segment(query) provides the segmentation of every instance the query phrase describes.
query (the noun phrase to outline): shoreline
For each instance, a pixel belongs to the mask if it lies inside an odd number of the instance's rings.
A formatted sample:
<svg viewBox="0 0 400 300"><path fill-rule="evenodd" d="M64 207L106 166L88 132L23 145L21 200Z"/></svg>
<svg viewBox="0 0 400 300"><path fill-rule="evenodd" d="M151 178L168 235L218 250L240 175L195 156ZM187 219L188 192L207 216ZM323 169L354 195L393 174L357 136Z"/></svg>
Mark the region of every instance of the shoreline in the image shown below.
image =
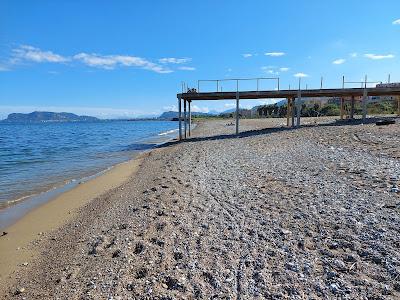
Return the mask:
<svg viewBox="0 0 400 300"><path fill-rule="evenodd" d="M33 210L53 200L64 193L69 191L75 188L81 184L91 180L108 172L112 169L120 164L134 159L138 156L154 149L165 143L172 141L176 138L175 134L178 129L175 129L164 132L162 132L155 136L151 136L144 139L143 142L152 145L150 149L138 150L133 151L130 157L118 162L116 162L97 171L87 172L79 177L65 180L55 183L46 189L40 188L35 192L13 199L8 200L0 203L0 231L2 232L17 222L27 214Z"/></svg>
<svg viewBox="0 0 400 300"><path fill-rule="evenodd" d="M16 204L0 209L1 213L18 205L27 203L33 198L37 197L42 198L38 203L34 204L8 224L0 227L0 272L0 292L4 292L10 282L6 282L8 278L12 280L12 274L16 274L24 267L39 256L41 251L34 242L46 240L46 233L55 232L79 215L80 210L97 198L121 186L130 178L136 174L144 158L154 150L165 144L176 141L176 129L147 138L146 143L153 146L149 149L137 151L127 160L109 166L105 169L95 173L55 187L49 190L28 196Z"/></svg>
<svg viewBox="0 0 400 300"><path fill-rule="evenodd" d="M64 183L58 184L47 190L29 195L13 200L7 201L7 206L0 208L0 217L3 217L0 221L0 230L3 231L17 222L30 212L51 201L63 194L77 187L82 184L101 176L108 172L120 164L127 162L136 158L137 154L130 159L113 165L93 174L76 179L70 180Z"/></svg>
<svg viewBox="0 0 400 300"><path fill-rule="evenodd" d="M107 192L120 186L131 177L135 175L144 156L148 155L149 151L142 152L132 159L115 165L96 176L61 193L55 197L29 211L12 224L1 230L7 234L0 237L0 269L1 270L0 281L4 283L10 275L14 273L34 259L39 252L32 244L34 241L41 240L43 236L62 227L65 224L72 220L84 206L98 197Z"/></svg>

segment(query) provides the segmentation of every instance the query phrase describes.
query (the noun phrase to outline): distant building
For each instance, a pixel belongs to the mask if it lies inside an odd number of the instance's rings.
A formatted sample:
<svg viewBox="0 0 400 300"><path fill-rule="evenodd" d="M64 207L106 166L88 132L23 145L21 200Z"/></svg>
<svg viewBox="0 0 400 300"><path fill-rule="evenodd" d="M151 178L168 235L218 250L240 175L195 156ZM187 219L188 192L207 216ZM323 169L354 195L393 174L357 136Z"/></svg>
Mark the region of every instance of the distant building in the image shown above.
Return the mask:
<svg viewBox="0 0 400 300"><path fill-rule="evenodd" d="M397 82L393 83L381 83L376 85L376 88L385 88L396 87L400 87L400 82Z"/></svg>

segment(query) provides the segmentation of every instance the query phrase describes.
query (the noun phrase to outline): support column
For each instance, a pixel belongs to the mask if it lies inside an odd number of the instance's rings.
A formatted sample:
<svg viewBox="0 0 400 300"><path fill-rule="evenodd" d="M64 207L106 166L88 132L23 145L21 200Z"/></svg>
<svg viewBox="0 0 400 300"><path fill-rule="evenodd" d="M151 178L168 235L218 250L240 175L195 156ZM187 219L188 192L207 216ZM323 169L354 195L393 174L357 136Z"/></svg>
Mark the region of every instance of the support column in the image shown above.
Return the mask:
<svg viewBox="0 0 400 300"><path fill-rule="evenodd" d="M363 122L366 118L367 114L367 102L368 96L367 91L365 88L364 90L362 104L362 116Z"/></svg>
<svg viewBox="0 0 400 300"><path fill-rule="evenodd" d="M295 127L295 118L296 106L297 102L295 101L295 97L292 97L291 102L291 120L292 118L291 123L292 127Z"/></svg>
<svg viewBox="0 0 400 300"><path fill-rule="evenodd" d="M191 135L191 120L192 122L191 118L192 120L191 107L191 100L189 100L188 103L189 119L188 125L189 133L189 138Z"/></svg>
<svg viewBox="0 0 400 300"><path fill-rule="evenodd" d="M297 102L298 100L297 107L297 119L296 126L298 127L300 126L301 110L301 90L299 90L298 93L298 97Z"/></svg>
<svg viewBox="0 0 400 300"><path fill-rule="evenodd" d="M186 110L187 104L185 99L184 101L184 137L186 140L187 136L187 108Z"/></svg>
<svg viewBox="0 0 400 300"><path fill-rule="evenodd" d="M291 98L287 98L287 127L289 127L290 123L290 116L291 102Z"/></svg>
<svg viewBox="0 0 400 300"><path fill-rule="evenodd" d="M340 102L340 119L343 120L344 116L344 99L345 98L341 97Z"/></svg>
<svg viewBox="0 0 400 300"><path fill-rule="evenodd" d="M236 134L239 134L239 93L237 90L236 95Z"/></svg>
<svg viewBox="0 0 400 300"><path fill-rule="evenodd" d="M182 140L182 115L181 102L181 98L178 98L178 113L179 129L179 140Z"/></svg>
<svg viewBox="0 0 400 300"><path fill-rule="evenodd" d="M353 120L354 118L355 101L355 96L351 96L351 102L350 115L350 119Z"/></svg>
<svg viewBox="0 0 400 300"><path fill-rule="evenodd" d="M400 116L400 96L397 96L397 115Z"/></svg>

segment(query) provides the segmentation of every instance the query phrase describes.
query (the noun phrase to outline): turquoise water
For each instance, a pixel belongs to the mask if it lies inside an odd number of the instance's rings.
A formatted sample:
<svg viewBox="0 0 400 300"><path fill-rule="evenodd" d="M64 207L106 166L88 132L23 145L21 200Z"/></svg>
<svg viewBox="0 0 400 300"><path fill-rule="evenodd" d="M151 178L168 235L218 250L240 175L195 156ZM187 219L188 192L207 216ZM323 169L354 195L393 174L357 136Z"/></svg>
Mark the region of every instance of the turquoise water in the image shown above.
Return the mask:
<svg viewBox="0 0 400 300"><path fill-rule="evenodd" d="M175 136L178 126L177 122L165 121L97 121L99 122L35 123L24 123L18 124L0 123L0 208L8 206L12 203L16 203L28 197L75 181L102 171L113 165L129 159L139 152L150 148Z"/></svg>

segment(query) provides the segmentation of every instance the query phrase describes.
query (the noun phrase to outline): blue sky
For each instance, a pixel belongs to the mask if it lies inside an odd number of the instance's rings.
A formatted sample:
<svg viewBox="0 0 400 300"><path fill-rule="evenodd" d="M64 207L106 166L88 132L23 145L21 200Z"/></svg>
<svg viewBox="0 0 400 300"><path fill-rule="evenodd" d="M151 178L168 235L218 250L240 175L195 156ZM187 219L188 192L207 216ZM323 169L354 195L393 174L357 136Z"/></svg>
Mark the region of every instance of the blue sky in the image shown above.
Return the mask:
<svg viewBox="0 0 400 300"><path fill-rule="evenodd" d="M319 87L320 77L324 75L324 86L340 87L342 74L350 80L359 81L367 74L370 81L385 81L390 72L392 81L400 81L400 1L209 1L10 1L0 0L0 118L11 112L25 112L37 110L67 111L98 116L105 118L157 114L163 111L176 108L176 93L180 91L182 80L192 87L197 86L197 79L213 79L280 76L281 88L297 86L300 75L304 87ZM229 109L233 102L196 102L195 110L204 111ZM266 101L243 101L242 106L253 106ZM273 82L264 82L261 87L265 89L274 89ZM248 82L242 89L255 89L255 82ZM212 85L203 85L202 89L213 89ZM226 83L222 90L233 88Z"/></svg>

